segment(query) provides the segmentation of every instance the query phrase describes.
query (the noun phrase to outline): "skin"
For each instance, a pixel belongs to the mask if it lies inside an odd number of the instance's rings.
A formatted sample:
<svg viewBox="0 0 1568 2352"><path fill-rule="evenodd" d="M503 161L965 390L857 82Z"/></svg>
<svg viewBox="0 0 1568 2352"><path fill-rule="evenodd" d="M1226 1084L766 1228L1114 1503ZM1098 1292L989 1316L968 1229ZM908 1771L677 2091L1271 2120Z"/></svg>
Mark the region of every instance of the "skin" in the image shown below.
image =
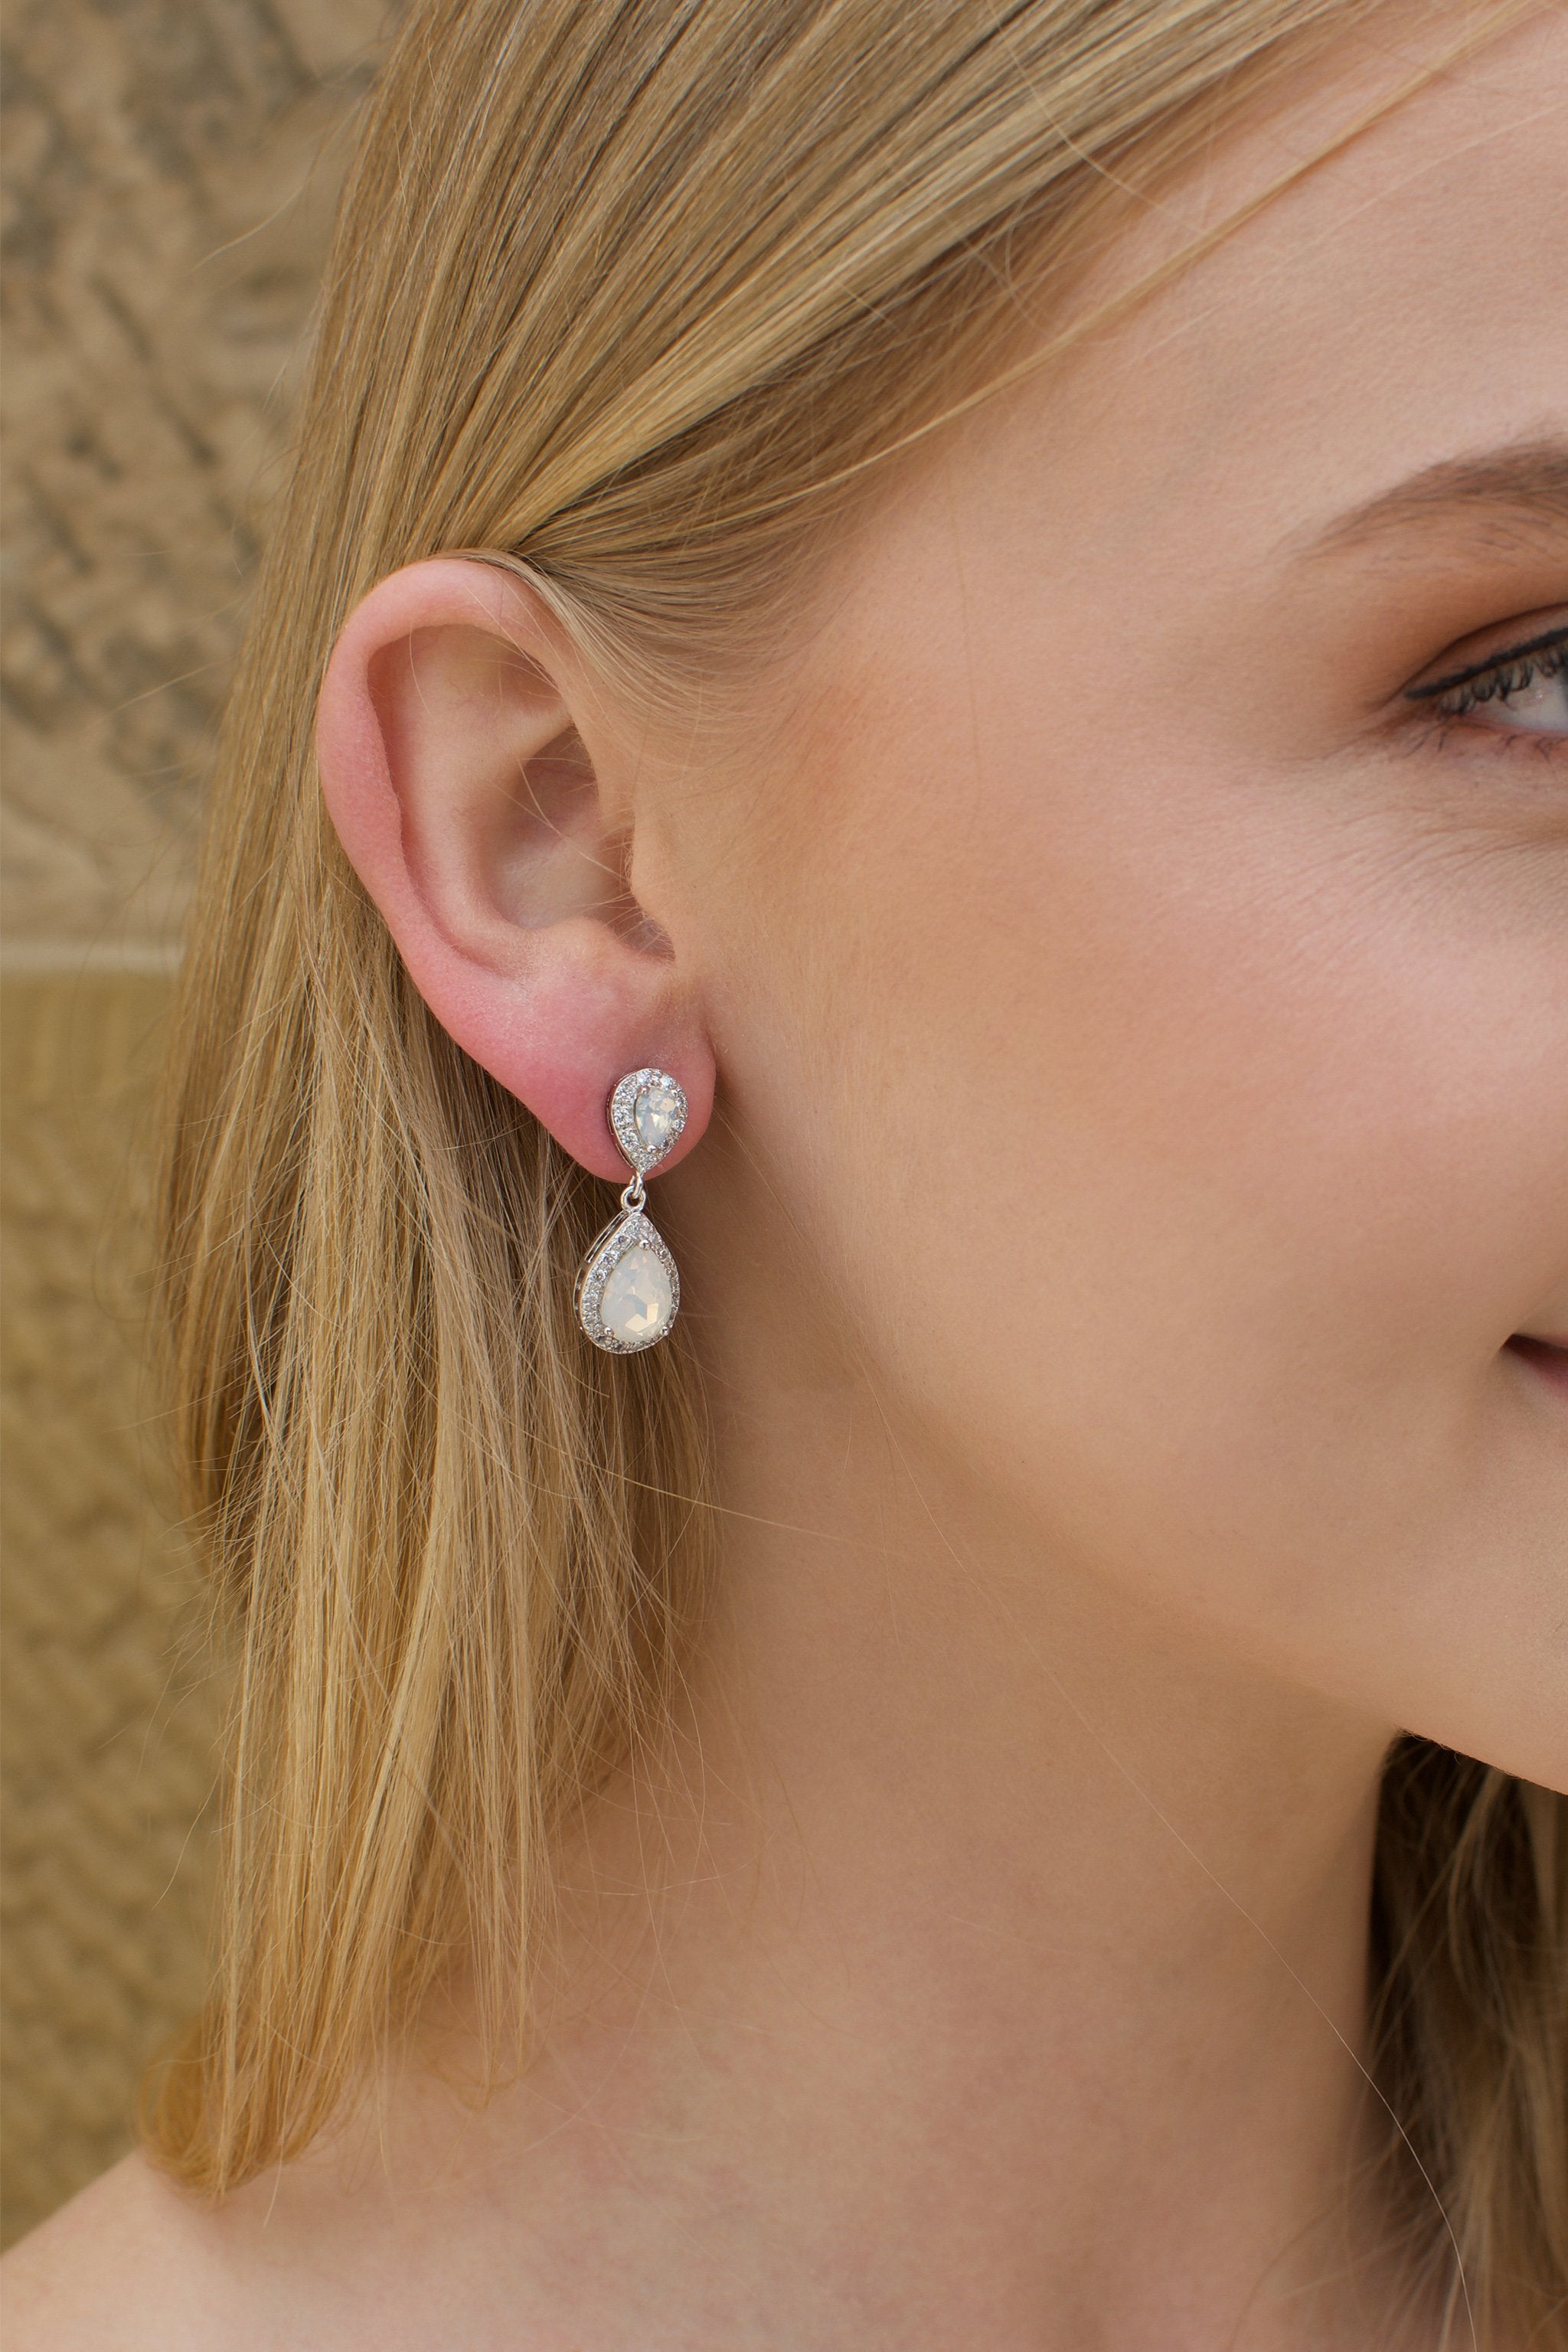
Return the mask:
<svg viewBox="0 0 1568 2352"><path fill-rule="evenodd" d="M1568 1341L1568 695L1559 676L1444 717L1405 691L1568 622L1568 21L1549 10L1418 94L1121 323L928 444L842 546L743 730L699 727L679 754L650 743L520 587L463 562L421 563L376 589L339 642L321 712L322 778L343 841L437 1014L599 1175L622 1175L601 1109L613 1079L647 1060L683 1080L694 1117L649 1205L675 1249L721 1433L721 1576L666 1758L610 1796L565 1859L563 1944L540 2064L476 2115L416 2067L385 2084L374 2120L208 2214L129 2162L12 2258L18 2345L523 2347L1196 2352L1437 2345L1438 2323L1406 2294L1366 2159L1380 2118L1358 2065L1373 1812L1381 1759L1400 1727L1568 1790L1568 1379L1545 1341ZM1434 21L1365 47L1120 241L1091 296L1131 279L1381 94L1435 39Z"/></svg>

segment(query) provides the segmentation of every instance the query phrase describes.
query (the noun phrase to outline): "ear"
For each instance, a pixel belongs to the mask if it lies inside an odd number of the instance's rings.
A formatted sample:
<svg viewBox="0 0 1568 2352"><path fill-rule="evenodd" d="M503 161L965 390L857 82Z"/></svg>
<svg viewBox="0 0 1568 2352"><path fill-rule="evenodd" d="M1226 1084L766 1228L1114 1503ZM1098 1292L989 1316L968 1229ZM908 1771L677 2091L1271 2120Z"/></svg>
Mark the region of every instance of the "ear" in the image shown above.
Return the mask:
<svg viewBox="0 0 1568 2352"><path fill-rule="evenodd" d="M332 651L320 701L316 740L325 800L346 854L384 917L419 992L458 1044L524 1103L577 1160L603 1178L628 1176L605 1119L607 1097L618 1077L647 1064L670 1072L688 1094L689 1121L667 1166L690 1149L710 1116L714 1058L677 947L629 891L636 764L620 747L554 614L521 580L476 560L439 559L416 563L382 581L356 608Z"/></svg>

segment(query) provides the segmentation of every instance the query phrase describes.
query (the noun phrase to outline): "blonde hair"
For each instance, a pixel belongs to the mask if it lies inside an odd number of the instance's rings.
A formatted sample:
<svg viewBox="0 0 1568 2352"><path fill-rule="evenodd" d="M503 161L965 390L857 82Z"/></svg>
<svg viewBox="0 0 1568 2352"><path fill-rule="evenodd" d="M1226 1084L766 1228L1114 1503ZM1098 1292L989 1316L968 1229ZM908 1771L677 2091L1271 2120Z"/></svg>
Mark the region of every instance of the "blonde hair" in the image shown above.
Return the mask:
<svg viewBox="0 0 1568 2352"><path fill-rule="evenodd" d="M310 751L314 696L336 631L374 582L411 559L461 549L511 566L655 716L761 654L772 618L885 456L952 409L1135 177L1174 166L1366 0L432 0L412 13L374 92L326 282L294 477L270 547L221 748L174 1057L164 1294L181 1454L237 1649L226 1873L211 1998L187 2044L149 2086L148 2146L184 2181L218 2192L309 2145L455 1964L469 1970L496 2052L517 2038L561 1815L656 1721L708 1571L713 1515L702 1399L683 1339L625 1362L584 1349L571 1318L572 1276L607 1197L430 1019L323 820ZM1564 1805L1411 1742L1394 1761L1379 1850L1377 1936L1384 2078L1458 2232L1477 2306L1535 2325L1568 2263L1563 2148Z"/></svg>

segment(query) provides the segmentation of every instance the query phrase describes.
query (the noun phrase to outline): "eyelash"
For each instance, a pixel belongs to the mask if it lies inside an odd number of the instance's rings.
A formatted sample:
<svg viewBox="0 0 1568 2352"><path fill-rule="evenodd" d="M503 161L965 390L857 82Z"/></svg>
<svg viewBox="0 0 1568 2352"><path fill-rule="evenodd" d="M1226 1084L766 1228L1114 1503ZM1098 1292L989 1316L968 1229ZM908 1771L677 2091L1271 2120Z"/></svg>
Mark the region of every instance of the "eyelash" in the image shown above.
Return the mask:
<svg viewBox="0 0 1568 2352"><path fill-rule="evenodd" d="M1424 707L1426 715L1443 729L1488 702L1505 699L1537 682L1556 677L1568 665L1568 629L1563 629L1525 646L1502 653L1492 663L1449 681L1437 681L1429 686L1407 689L1407 698ZM1523 738L1538 750L1552 738Z"/></svg>

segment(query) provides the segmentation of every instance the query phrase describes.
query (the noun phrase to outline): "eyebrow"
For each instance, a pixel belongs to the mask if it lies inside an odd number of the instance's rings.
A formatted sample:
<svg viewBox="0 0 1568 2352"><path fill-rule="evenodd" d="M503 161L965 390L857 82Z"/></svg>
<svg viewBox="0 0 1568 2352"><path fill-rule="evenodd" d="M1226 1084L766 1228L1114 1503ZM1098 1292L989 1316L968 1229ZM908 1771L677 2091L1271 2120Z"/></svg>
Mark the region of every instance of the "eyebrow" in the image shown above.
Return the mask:
<svg viewBox="0 0 1568 2352"><path fill-rule="evenodd" d="M1413 529L1472 514L1480 529L1510 518L1527 523L1568 526L1568 440L1552 438L1509 446L1431 465L1333 520L1309 542L1304 551L1312 555L1361 547Z"/></svg>

